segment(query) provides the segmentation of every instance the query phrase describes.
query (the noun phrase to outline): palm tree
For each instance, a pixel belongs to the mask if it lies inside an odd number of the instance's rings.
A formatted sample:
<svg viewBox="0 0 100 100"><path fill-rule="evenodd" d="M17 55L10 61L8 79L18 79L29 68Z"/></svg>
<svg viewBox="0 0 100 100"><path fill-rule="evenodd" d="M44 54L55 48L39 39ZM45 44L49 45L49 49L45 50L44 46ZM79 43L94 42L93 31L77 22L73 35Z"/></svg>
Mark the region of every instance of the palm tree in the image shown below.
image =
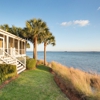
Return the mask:
<svg viewBox="0 0 100 100"><path fill-rule="evenodd" d="M28 40L32 42L33 44L33 50L34 50L33 54L33 58L36 59L37 59L37 41L38 37L40 37L44 32L47 27L46 23L44 22L40 19L33 19L26 22L26 27L29 35L28 36Z"/></svg>
<svg viewBox="0 0 100 100"><path fill-rule="evenodd" d="M44 44L44 65L46 65L46 46L50 44L54 46L55 44L55 38L56 37L52 36L52 33L51 36L45 39Z"/></svg>
<svg viewBox="0 0 100 100"><path fill-rule="evenodd" d="M9 30L9 32L17 36L19 36L19 35L22 30L21 28L14 26L12 26Z"/></svg>
<svg viewBox="0 0 100 100"><path fill-rule="evenodd" d="M41 37L39 37L38 42L39 44L43 42L44 44L44 65L46 65L46 49L47 45L51 44L52 45L54 46L55 44L55 38L52 34L51 32L50 34L50 32L47 28L43 36Z"/></svg>
<svg viewBox="0 0 100 100"><path fill-rule="evenodd" d="M19 36L20 32L21 34L22 29L14 26L10 27L9 26L8 24L3 24L5 25L0 25L0 28L15 35Z"/></svg>
<svg viewBox="0 0 100 100"><path fill-rule="evenodd" d="M28 32L27 28L20 29L19 27L19 37L20 37L27 40L29 36L27 35L29 35Z"/></svg>
<svg viewBox="0 0 100 100"><path fill-rule="evenodd" d="M0 25L0 28L8 32L9 32L10 28L8 24L3 24L5 25Z"/></svg>

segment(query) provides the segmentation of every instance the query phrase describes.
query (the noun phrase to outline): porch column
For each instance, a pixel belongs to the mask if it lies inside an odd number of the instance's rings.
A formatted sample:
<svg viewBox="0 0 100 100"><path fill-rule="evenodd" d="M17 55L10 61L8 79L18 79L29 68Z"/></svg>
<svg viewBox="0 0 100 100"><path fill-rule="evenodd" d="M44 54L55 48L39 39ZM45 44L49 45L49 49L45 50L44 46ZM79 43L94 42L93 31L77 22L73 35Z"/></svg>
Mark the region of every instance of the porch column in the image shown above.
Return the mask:
<svg viewBox="0 0 100 100"><path fill-rule="evenodd" d="M23 54L23 42L21 40L21 54Z"/></svg>
<svg viewBox="0 0 100 100"><path fill-rule="evenodd" d="M24 55L24 42L22 42L23 53Z"/></svg>
<svg viewBox="0 0 100 100"><path fill-rule="evenodd" d="M24 42L24 54L26 54L26 42Z"/></svg>
<svg viewBox="0 0 100 100"><path fill-rule="evenodd" d="M11 42L13 42L12 49L13 53L12 51L13 55L15 55L15 51L14 53L15 47L15 39L13 37L13 41Z"/></svg>
<svg viewBox="0 0 100 100"><path fill-rule="evenodd" d="M7 44L7 53L9 53L9 36L7 36L7 42L6 40Z"/></svg>
<svg viewBox="0 0 100 100"><path fill-rule="evenodd" d="M15 46L15 39L13 37L13 49Z"/></svg>
<svg viewBox="0 0 100 100"><path fill-rule="evenodd" d="M5 49L5 35L3 35L3 51L4 51L6 50ZM3 53L3 54L5 57L4 52Z"/></svg>
<svg viewBox="0 0 100 100"><path fill-rule="evenodd" d="M5 50L5 35L3 35L4 41L3 42L3 46Z"/></svg>
<svg viewBox="0 0 100 100"><path fill-rule="evenodd" d="M20 54L20 41L18 39L18 54Z"/></svg>
<svg viewBox="0 0 100 100"><path fill-rule="evenodd" d="M20 54L22 54L22 48L21 50L22 46L21 48L22 45L20 40Z"/></svg>

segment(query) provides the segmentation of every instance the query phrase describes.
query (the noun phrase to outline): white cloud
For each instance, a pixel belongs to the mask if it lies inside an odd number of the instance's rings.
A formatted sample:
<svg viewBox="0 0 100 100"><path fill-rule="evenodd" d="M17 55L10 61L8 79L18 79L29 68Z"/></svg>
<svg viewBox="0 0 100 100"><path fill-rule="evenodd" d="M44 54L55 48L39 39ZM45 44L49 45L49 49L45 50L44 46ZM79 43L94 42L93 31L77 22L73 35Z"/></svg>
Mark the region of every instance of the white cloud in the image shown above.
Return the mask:
<svg viewBox="0 0 100 100"><path fill-rule="evenodd" d="M72 22L75 24L81 26L85 26L89 24L89 21L87 20L77 20Z"/></svg>
<svg viewBox="0 0 100 100"><path fill-rule="evenodd" d="M68 22L62 22L61 25L64 26L69 26L73 23L70 21Z"/></svg>
<svg viewBox="0 0 100 100"><path fill-rule="evenodd" d="M99 6L97 10L100 10L100 8Z"/></svg>
<svg viewBox="0 0 100 100"><path fill-rule="evenodd" d="M63 22L60 24L63 26L69 26L74 25L78 25L83 27L84 26L89 25L89 20L75 20L75 21Z"/></svg>

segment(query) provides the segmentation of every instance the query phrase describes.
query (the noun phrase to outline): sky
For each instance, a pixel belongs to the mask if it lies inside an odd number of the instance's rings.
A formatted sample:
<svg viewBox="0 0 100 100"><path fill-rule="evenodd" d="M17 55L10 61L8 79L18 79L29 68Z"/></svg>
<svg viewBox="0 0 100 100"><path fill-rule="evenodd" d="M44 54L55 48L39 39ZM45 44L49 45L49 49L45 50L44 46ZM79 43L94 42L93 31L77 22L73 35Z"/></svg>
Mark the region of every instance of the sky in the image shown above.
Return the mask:
<svg viewBox="0 0 100 100"><path fill-rule="evenodd" d="M15 26L24 28L26 25L26 21L31 20L29 19L39 18L46 22L48 27L49 27L51 33L55 36L56 42L56 46L48 45L47 47L47 51L100 51L100 0L0 0L0 25L7 24L10 26L14 25ZM38 45L37 50L39 51L43 51L44 48L42 43L41 45ZM30 49L26 49L32 51L33 49L33 45L34 44L30 43Z"/></svg>

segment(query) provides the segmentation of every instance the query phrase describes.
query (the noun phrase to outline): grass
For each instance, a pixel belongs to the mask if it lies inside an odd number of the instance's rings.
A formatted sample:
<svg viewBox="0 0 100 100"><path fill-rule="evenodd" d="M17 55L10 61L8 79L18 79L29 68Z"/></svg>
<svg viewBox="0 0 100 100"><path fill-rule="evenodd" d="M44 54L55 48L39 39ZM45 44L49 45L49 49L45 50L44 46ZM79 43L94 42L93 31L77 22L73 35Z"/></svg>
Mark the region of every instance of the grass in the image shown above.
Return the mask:
<svg viewBox="0 0 100 100"><path fill-rule="evenodd" d="M67 87L72 90L81 97L85 98L85 100L100 100L100 75L95 74L91 74L77 69L71 68L69 68L58 63L54 62L52 62L51 65L52 70L56 73L57 76L63 80L66 85L66 87Z"/></svg>
<svg viewBox="0 0 100 100"><path fill-rule="evenodd" d="M0 91L0 100L68 100L68 98L62 93L60 89L56 84L54 81L53 76L50 72L49 74L49 68L46 67L42 65L40 66L38 66L38 68L34 70L29 70L24 72L19 75L19 77L8 84L3 88Z"/></svg>

